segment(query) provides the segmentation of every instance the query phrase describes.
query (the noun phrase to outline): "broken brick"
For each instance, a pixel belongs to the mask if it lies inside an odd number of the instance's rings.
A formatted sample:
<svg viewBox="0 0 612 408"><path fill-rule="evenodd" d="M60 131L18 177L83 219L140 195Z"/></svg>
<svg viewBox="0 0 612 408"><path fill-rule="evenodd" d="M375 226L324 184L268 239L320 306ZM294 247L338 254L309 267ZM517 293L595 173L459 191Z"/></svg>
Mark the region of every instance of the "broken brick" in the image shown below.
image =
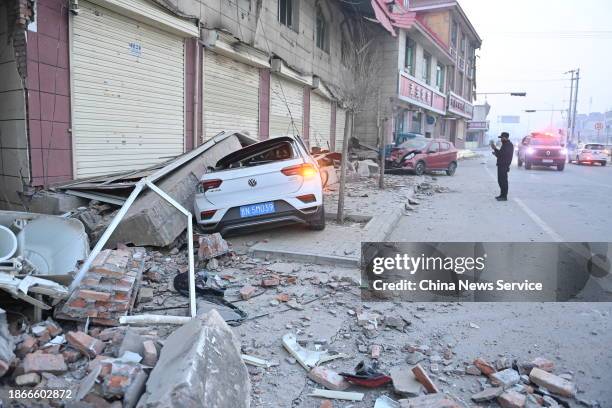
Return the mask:
<svg viewBox="0 0 612 408"><path fill-rule="evenodd" d="M243 286L240 290L240 295L241 299L246 300L250 299L255 293L256 289L255 287L248 285L247 286Z"/></svg>
<svg viewBox="0 0 612 408"><path fill-rule="evenodd" d="M471 399L476 402L484 402L492 400L500 396L504 391L502 387L490 387L492 388L487 388L482 391L472 395Z"/></svg>
<svg viewBox="0 0 612 408"><path fill-rule="evenodd" d="M380 345L372 345L371 350L371 357L372 359L376 359L380 358L381 352L382 349Z"/></svg>
<svg viewBox="0 0 612 408"><path fill-rule="evenodd" d="M94 358L98 355L104 350L105 344L99 340L95 338L90 336L83 332L77 332L71 331L66 334L66 339L68 343L80 351L85 355L91 358Z"/></svg>
<svg viewBox="0 0 612 408"><path fill-rule="evenodd" d="M280 285L280 279L276 278L266 278L262 280L261 286L266 287L274 287Z"/></svg>
<svg viewBox="0 0 612 408"><path fill-rule="evenodd" d="M277 296L276 295L276 300L278 300L280 302L288 302L290 298L288 294L284 293L282 293Z"/></svg>
<svg viewBox="0 0 612 408"><path fill-rule="evenodd" d="M147 340L143 342L144 354L143 360L143 364L153 367L157 363L158 355L156 346L152 340Z"/></svg>
<svg viewBox="0 0 612 408"><path fill-rule="evenodd" d="M37 373L26 373L28 374L23 374L16 377L15 380L15 384L18 386L31 386L40 383L41 379L40 375Z"/></svg>
<svg viewBox="0 0 612 408"><path fill-rule="evenodd" d="M520 376L518 372L510 368L500 371L491 374L490 380L493 385L500 386L504 388L508 388L520 382Z"/></svg>
<svg viewBox="0 0 612 408"><path fill-rule="evenodd" d="M111 298L111 294L110 293L95 291L91 290L81 289L78 292L78 296L83 299L87 299L97 301L107 301Z"/></svg>
<svg viewBox="0 0 612 408"><path fill-rule="evenodd" d="M477 358L473 363L484 375L489 376L493 373L497 370L489 363L483 359L481 358Z"/></svg>
<svg viewBox="0 0 612 408"><path fill-rule="evenodd" d="M497 399L497 401L502 408L523 408L526 403L526 396L516 391L510 390L500 395Z"/></svg>
<svg viewBox="0 0 612 408"><path fill-rule="evenodd" d="M531 364L531 365L540 369L548 372L552 372L554 369L555 364L552 361L542 357L537 357L529 363Z"/></svg>
<svg viewBox="0 0 612 408"><path fill-rule="evenodd" d="M0 377L4 376L8 371L10 368L10 367L9 363L5 362L4 360L0 360Z"/></svg>
<svg viewBox="0 0 612 408"><path fill-rule="evenodd" d="M308 374L309 378L319 384L331 390L340 391L347 389L350 385L344 378L336 372L330 369L324 367L318 366L313 368L312 368Z"/></svg>
<svg viewBox="0 0 612 408"><path fill-rule="evenodd" d="M68 370L62 354L49 354L38 352L32 353L25 356L23 360L24 373L29 373L33 372L38 373L46 372L55 373L62 373Z"/></svg>
<svg viewBox="0 0 612 408"><path fill-rule="evenodd" d="M81 354L79 351L71 349L67 349L62 352L62 354L64 357L65 362L69 363L73 363L77 361L80 358Z"/></svg>
<svg viewBox="0 0 612 408"><path fill-rule="evenodd" d="M416 366L411 369L415 377L424 387L428 393L438 393L439 391L437 387L429 377L421 365L417 364Z"/></svg>
<svg viewBox="0 0 612 408"><path fill-rule="evenodd" d="M319 408L333 408L333 404L331 400L323 400L320 405Z"/></svg>
<svg viewBox="0 0 612 408"><path fill-rule="evenodd" d="M576 393L576 387L574 383L538 368L533 368L529 375L530 380L537 385L545 388L551 392L566 397L573 397Z"/></svg>
<svg viewBox="0 0 612 408"><path fill-rule="evenodd" d="M198 251L198 260L208 260L225 254L229 252L229 246L226 240L225 241L219 233L213 233L215 234L203 235L199 236L198 243L199 244Z"/></svg>
<svg viewBox="0 0 612 408"><path fill-rule="evenodd" d="M37 343L37 341L34 337L27 335L26 335L23 341L17 346L16 351L16 355L21 358L22 358L26 355L34 351Z"/></svg>

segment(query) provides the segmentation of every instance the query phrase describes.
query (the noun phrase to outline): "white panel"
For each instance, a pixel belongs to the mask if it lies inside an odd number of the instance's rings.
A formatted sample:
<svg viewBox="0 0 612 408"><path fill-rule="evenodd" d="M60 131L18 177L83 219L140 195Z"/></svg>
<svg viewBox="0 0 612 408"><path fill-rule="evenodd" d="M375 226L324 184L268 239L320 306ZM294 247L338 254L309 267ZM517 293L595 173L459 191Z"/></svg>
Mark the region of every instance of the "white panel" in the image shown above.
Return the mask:
<svg viewBox="0 0 612 408"><path fill-rule="evenodd" d="M184 148L184 42L182 38L157 29L88 2L79 2L79 15L73 17L71 54L74 152L77 178L81 178L147 167L182 153Z"/></svg>
<svg viewBox="0 0 612 408"><path fill-rule="evenodd" d="M275 75L271 75L270 96L270 137L276 137L289 134L298 135L302 135L303 109L303 85L295 83Z"/></svg>
<svg viewBox="0 0 612 408"><path fill-rule="evenodd" d="M337 107L336 114L336 128L335 147L336 152L342 152L344 135L346 115L346 110Z"/></svg>
<svg viewBox="0 0 612 408"><path fill-rule="evenodd" d="M330 149L331 108L331 102L326 98L316 93L312 92L310 102L310 127L309 134L310 146L318 146L324 149Z"/></svg>
<svg viewBox="0 0 612 408"><path fill-rule="evenodd" d="M252 138L258 138L259 122L259 73L258 69L207 50L204 55L203 78L203 117L205 141L222 131L229 130L246 130Z"/></svg>

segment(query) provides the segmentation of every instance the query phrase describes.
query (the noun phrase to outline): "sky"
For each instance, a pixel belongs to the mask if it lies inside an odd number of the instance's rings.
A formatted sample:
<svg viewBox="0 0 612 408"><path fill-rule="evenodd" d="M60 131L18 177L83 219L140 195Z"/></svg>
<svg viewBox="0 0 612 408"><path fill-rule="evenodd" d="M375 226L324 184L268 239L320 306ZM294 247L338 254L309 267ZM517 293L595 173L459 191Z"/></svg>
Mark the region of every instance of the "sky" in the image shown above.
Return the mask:
<svg viewBox="0 0 612 408"><path fill-rule="evenodd" d="M547 128L552 118L556 125L567 121L565 112L547 112L523 113L525 109L548 110L568 109L571 77L563 73L572 69L580 68L580 83L577 113L602 112L612 109L612 0L458 0L483 41L481 49L477 51L477 92L498 92L521 91L527 92L527 97L515 97L504 95L487 95L487 101L491 106L489 117L492 132L498 132L504 128L514 133L521 133L519 137L528 133L527 129ZM497 123L499 115L521 115L521 125L507 125ZM484 96L479 96L477 103L485 102Z"/></svg>

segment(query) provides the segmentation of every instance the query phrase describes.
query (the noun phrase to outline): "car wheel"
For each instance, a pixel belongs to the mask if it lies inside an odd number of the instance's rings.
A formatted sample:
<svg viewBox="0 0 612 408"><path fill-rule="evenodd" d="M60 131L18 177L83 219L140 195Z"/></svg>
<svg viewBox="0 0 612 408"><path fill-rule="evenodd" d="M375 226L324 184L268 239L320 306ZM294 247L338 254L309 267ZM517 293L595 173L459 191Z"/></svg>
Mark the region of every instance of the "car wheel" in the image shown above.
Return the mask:
<svg viewBox="0 0 612 408"><path fill-rule="evenodd" d="M326 223L324 207L322 204L317 211L309 225L309 229L319 231L325 229Z"/></svg>
<svg viewBox="0 0 612 408"><path fill-rule="evenodd" d="M448 176L452 176L455 174L457 167L457 163L455 162L450 162L446 170L447 177Z"/></svg>
<svg viewBox="0 0 612 408"><path fill-rule="evenodd" d="M525 163L525 169L530 170L531 168L531 163L527 161Z"/></svg>
<svg viewBox="0 0 612 408"><path fill-rule="evenodd" d="M607 164L607 162L606 161L602 161L601 164L601 165L605 167Z"/></svg>
<svg viewBox="0 0 612 408"><path fill-rule="evenodd" d="M425 171L425 163L422 161L420 161L416 164L415 169L415 174L419 176L423 175Z"/></svg>
<svg viewBox="0 0 612 408"><path fill-rule="evenodd" d="M558 164L557 166L557 170L559 171L563 171L565 166L564 162L563 164Z"/></svg>

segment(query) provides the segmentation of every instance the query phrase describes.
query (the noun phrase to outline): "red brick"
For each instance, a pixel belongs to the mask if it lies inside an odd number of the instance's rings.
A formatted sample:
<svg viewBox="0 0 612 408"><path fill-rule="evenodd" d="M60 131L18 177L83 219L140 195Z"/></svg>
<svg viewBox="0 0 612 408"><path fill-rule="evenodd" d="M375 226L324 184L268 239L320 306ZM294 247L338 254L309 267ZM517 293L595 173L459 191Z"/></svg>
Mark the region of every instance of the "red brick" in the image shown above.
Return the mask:
<svg viewBox="0 0 612 408"><path fill-rule="evenodd" d="M10 367L10 365L6 362L2 360L0 360L0 377L4 376L8 371Z"/></svg>
<svg viewBox="0 0 612 408"><path fill-rule="evenodd" d="M23 362L24 373L34 372L41 373L41 372L62 373L68 370L62 354L49 354L38 352L34 353L31 353L25 356Z"/></svg>
<svg viewBox="0 0 612 408"><path fill-rule="evenodd" d="M428 393L440 393L437 387L429 377L425 371L420 364L417 364L412 370L415 377L424 387Z"/></svg>
<svg viewBox="0 0 612 408"><path fill-rule="evenodd" d="M53 338L62 333L62 328L55 322L51 320L45 320L45 325L47 328L50 336Z"/></svg>
<svg viewBox="0 0 612 408"><path fill-rule="evenodd" d="M266 287L274 287L279 285L280 284L280 280L277 278L266 278L262 280L261 286Z"/></svg>
<svg viewBox="0 0 612 408"><path fill-rule="evenodd" d="M284 293L283 293L276 296L276 300L278 300L280 302L288 302L290 298L288 294Z"/></svg>
<svg viewBox="0 0 612 408"><path fill-rule="evenodd" d="M16 355L21 358L35 350L37 344L37 340L34 337L27 335L26 336L22 342L17 346L16 351Z"/></svg>
<svg viewBox="0 0 612 408"><path fill-rule="evenodd" d="M323 400L320 405L319 408L333 408L333 404L331 400Z"/></svg>
<svg viewBox="0 0 612 408"><path fill-rule="evenodd" d="M66 339L68 343L80 351L85 355L91 358L94 358L98 355L104 350L105 344L101 341L95 338L90 336L83 332L75 332L71 331L66 334Z"/></svg>
<svg viewBox="0 0 612 408"><path fill-rule="evenodd" d="M525 407L526 401L526 396L518 392L511 390L509 390L500 395L497 399L497 403L498 402L502 408L521 408Z"/></svg>
<svg viewBox="0 0 612 408"><path fill-rule="evenodd" d="M481 358L477 358L473 363L484 375L488 376L497 371L496 370L490 363Z"/></svg>
<svg viewBox="0 0 612 408"><path fill-rule="evenodd" d="M530 380L537 385L545 388L551 392L566 397L573 397L576 393L576 388L575 384L569 381L538 368L533 368L529 375Z"/></svg>
<svg viewBox="0 0 612 408"><path fill-rule="evenodd" d="M198 260L208 260L220 256L229 252L229 246L227 242L222 237L219 233L212 234L199 236L198 245Z"/></svg>
<svg viewBox="0 0 612 408"><path fill-rule="evenodd" d="M62 354L64 357L65 362L69 363L73 363L77 361L81 356L81 354L79 351L71 349L67 349L62 352Z"/></svg>
<svg viewBox="0 0 612 408"><path fill-rule="evenodd" d="M157 363L158 357L157 348L152 340L147 340L143 342L144 352L143 364L153 367Z"/></svg>
<svg viewBox="0 0 612 408"><path fill-rule="evenodd" d="M79 289L77 296L81 298L86 299L97 301L108 301L111 297L110 293L101 292L97 291L82 289L80 291Z"/></svg>
<svg viewBox="0 0 612 408"><path fill-rule="evenodd" d="M324 367L318 366L312 369L308 374L309 378L319 384L331 390L341 391L347 389L350 385L345 379L336 372L330 369Z"/></svg>
<svg viewBox="0 0 612 408"><path fill-rule="evenodd" d="M248 285L247 286L243 286L240 290L240 295L243 300L247 300L251 298L255 293L256 289L255 287Z"/></svg>
<svg viewBox="0 0 612 408"><path fill-rule="evenodd" d="M555 364L552 361L542 357L537 357L533 360L532 360L530 364L540 369L548 372L552 372L554 369Z"/></svg>
<svg viewBox="0 0 612 408"><path fill-rule="evenodd" d="M74 300L70 301L70 303L68 305L69 307L74 308L84 308L87 306L87 302L84 299L80 298L75 298Z"/></svg>

